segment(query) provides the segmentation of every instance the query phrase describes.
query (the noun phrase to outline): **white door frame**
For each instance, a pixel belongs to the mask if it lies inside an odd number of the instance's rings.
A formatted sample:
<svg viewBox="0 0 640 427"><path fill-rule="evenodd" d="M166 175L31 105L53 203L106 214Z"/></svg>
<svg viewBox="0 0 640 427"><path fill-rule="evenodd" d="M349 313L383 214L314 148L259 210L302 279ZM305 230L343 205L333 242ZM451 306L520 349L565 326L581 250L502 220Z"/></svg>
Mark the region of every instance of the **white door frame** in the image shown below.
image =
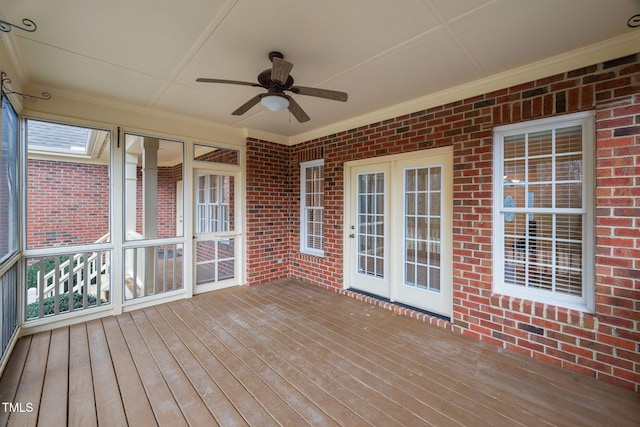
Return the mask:
<svg viewBox="0 0 640 427"><path fill-rule="evenodd" d="M350 286L366 292L389 298L390 284L391 270L389 237L393 231L388 228L392 225L389 220L391 207L390 203L391 199L390 195L391 169L389 162L372 163L354 164L349 166L349 180L352 190L349 194L349 201L345 206L349 205L353 211L353 216L345 216L345 228L348 232L348 240L351 250L345 253L345 264L354 267L349 269L345 268L345 273L349 273L346 281ZM379 258L376 253L364 254L363 259L368 260L364 268L375 274L370 274L366 271L361 271L360 264L360 255L358 250L361 228L359 211L358 176L371 174L382 175L383 179L382 193L384 197L383 204L378 206L376 193L378 188L372 189L375 191L367 191L368 195L364 196L369 202L376 200L376 207L368 213L377 213L373 215L366 215L364 226L365 241L371 240L374 249L382 250L382 264L378 263ZM367 222L373 217L382 218L382 231L378 222L373 225ZM381 230L383 243L381 247L377 247L377 235ZM377 272L381 270L381 276L377 276ZM377 212L382 207L383 213ZM377 188L377 183L373 183Z"/></svg>
<svg viewBox="0 0 640 427"><path fill-rule="evenodd" d="M343 288L348 289L352 287L353 272L357 267L355 263L356 239L349 236L354 232L351 228L357 206L354 205L353 196L356 190L357 183L353 181L353 168L359 168L363 166L387 163L391 164L390 183L390 219L386 228L388 239L389 268L385 270L390 277L388 299L392 302L401 302L448 317L452 317L453 307L452 243L453 199L453 146L444 147L348 162L344 162L344 197L343 240L344 244L343 257ZM441 226L442 258L442 295L437 310L419 302L408 302L401 299L407 292L402 292L399 299L397 288L404 284L403 250L404 232L403 222L404 218L403 177L405 167L417 165L410 159L429 158L429 164L442 165L442 221ZM418 291L412 294L423 293L427 299L429 291Z"/></svg>
<svg viewBox="0 0 640 427"><path fill-rule="evenodd" d="M244 210L244 197L242 197L244 190L244 186L242 181L243 175L241 169L237 166L216 164L211 167L202 167L194 168L192 172L193 176L192 200L193 246L192 268L193 274L193 293L197 294L243 284L244 278L244 259L245 253L244 220L243 216ZM234 230L229 232L200 233L196 233L197 208L196 206L197 200L198 176L202 174L234 176ZM197 243L199 238L210 239L208 238L222 239L227 238L234 238L234 278L200 285L196 284L197 277L196 273L197 261Z"/></svg>

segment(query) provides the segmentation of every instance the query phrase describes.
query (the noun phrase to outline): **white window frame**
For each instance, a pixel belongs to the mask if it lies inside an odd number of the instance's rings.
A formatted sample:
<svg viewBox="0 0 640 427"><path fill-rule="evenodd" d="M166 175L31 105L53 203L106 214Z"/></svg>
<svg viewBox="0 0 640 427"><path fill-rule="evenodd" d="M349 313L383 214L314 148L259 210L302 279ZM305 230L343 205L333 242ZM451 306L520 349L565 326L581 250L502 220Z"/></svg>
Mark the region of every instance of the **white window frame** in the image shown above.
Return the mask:
<svg viewBox="0 0 640 427"><path fill-rule="evenodd" d="M595 300L594 205L595 195L594 191L595 169L594 153L595 141L595 111L577 113L503 126L494 128L494 160L493 189L494 193L493 220L493 292L495 293L587 312L595 312ZM581 212L582 216L582 295L578 296L507 283L505 279L504 214L508 212L528 211L527 208L505 208L503 202L504 161L503 152L505 137L567 127L582 125L582 155L583 159L582 206ZM555 213L557 208L549 208L546 212Z"/></svg>
<svg viewBox="0 0 640 427"><path fill-rule="evenodd" d="M321 226L321 233L320 237L321 247L320 249L307 246L307 239L309 231L307 226L308 222L308 215L310 211L320 211L322 219L324 216L324 203L320 206L306 206L306 173L308 169L322 167L322 176L320 179L321 183L324 178L324 159L319 159L317 160L309 161L300 163L300 252L316 256L323 257L324 255L324 250L322 249L324 242L323 236L324 232L323 226Z"/></svg>

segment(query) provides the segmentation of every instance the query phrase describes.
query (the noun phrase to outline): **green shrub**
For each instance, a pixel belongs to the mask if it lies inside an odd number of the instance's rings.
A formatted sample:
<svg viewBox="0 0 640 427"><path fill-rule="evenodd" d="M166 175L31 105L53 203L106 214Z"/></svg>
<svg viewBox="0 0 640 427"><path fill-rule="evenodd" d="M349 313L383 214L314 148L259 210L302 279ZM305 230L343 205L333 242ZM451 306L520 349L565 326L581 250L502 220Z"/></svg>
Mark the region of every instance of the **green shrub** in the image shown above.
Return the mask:
<svg viewBox="0 0 640 427"><path fill-rule="evenodd" d="M40 268L40 262L35 262L35 263L27 267L27 280L28 288L34 288L37 286L37 282ZM55 269L55 258L44 258L44 275ZM59 263L61 264L67 261L70 257L65 255L66 256L60 256L60 259Z"/></svg>
<svg viewBox="0 0 640 427"><path fill-rule="evenodd" d="M43 299L43 316L54 314L55 310L55 298L54 296ZM58 311L60 313L69 311L69 302L68 293L59 295L59 304ZM27 306L27 319L37 318L39 314L38 301L32 303ZM73 308L78 309L83 308L83 295L76 292L73 295ZM95 295L87 295L87 307L93 306L97 306L97 299ZM107 302L101 299L101 304L106 304Z"/></svg>

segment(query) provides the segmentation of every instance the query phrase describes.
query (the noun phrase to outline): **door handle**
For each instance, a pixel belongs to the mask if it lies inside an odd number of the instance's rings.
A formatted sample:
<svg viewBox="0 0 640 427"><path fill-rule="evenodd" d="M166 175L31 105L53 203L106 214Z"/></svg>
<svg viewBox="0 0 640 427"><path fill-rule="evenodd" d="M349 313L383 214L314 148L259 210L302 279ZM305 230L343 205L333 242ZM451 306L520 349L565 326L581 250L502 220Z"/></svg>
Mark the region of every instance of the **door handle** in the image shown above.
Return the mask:
<svg viewBox="0 0 640 427"><path fill-rule="evenodd" d="M348 236L351 238L355 238L355 236L353 233Z"/></svg>

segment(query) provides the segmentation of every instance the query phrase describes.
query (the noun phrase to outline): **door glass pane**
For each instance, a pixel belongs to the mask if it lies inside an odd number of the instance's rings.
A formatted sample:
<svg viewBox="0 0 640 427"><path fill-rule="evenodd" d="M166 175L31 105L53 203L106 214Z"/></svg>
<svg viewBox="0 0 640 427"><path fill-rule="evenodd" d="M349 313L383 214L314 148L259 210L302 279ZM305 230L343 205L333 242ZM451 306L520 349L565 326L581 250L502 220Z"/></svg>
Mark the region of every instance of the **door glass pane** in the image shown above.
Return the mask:
<svg viewBox="0 0 640 427"><path fill-rule="evenodd" d="M198 176L197 180L196 199L196 233L208 233L227 232L234 231L234 177L232 176L209 174L203 174Z"/></svg>
<svg viewBox="0 0 640 427"><path fill-rule="evenodd" d="M406 208L404 215L404 263L405 285L431 291L440 292L440 252L441 189L441 175L442 171L440 166L415 168L405 170L404 204Z"/></svg>
<svg viewBox="0 0 640 427"><path fill-rule="evenodd" d="M235 277L235 239L218 240L217 263L216 273L218 281L223 280L230 279Z"/></svg>
<svg viewBox="0 0 640 427"><path fill-rule="evenodd" d="M165 140L155 137L125 134L125 214L126 240L134 240L179 237L183 235L182 227L177 226L177 218L181 218L183 214L183 206L178 206L178 186L183 180L184 148L182 142Z"/></svg>
<svg viewBox="0 0 640 427"><path fill-rule="evenodd" d="M358 174L357 185L357 219L358 223L356 229L358 233L357 240L358 273L374 277L384 278L384 207L385 203L384 184L385 174L381 172Z"/></svg>
<svg viewBox="0 0 640 427"><path fill-rule="evenodd" d="M203 241L201 242L197 242L196 247L196 284L200 284L212 282L215 282L216 274L215 262L216 256L216 241Z"/></svg>
<svg viewBox="0 0 640 427"><path fill-rule="evenodd" d="M223 239L221 240L214 240L198 241L196 245L196 284L200 285L202 284L218 282L224 280L235 278L235 239Z"/></svg>

